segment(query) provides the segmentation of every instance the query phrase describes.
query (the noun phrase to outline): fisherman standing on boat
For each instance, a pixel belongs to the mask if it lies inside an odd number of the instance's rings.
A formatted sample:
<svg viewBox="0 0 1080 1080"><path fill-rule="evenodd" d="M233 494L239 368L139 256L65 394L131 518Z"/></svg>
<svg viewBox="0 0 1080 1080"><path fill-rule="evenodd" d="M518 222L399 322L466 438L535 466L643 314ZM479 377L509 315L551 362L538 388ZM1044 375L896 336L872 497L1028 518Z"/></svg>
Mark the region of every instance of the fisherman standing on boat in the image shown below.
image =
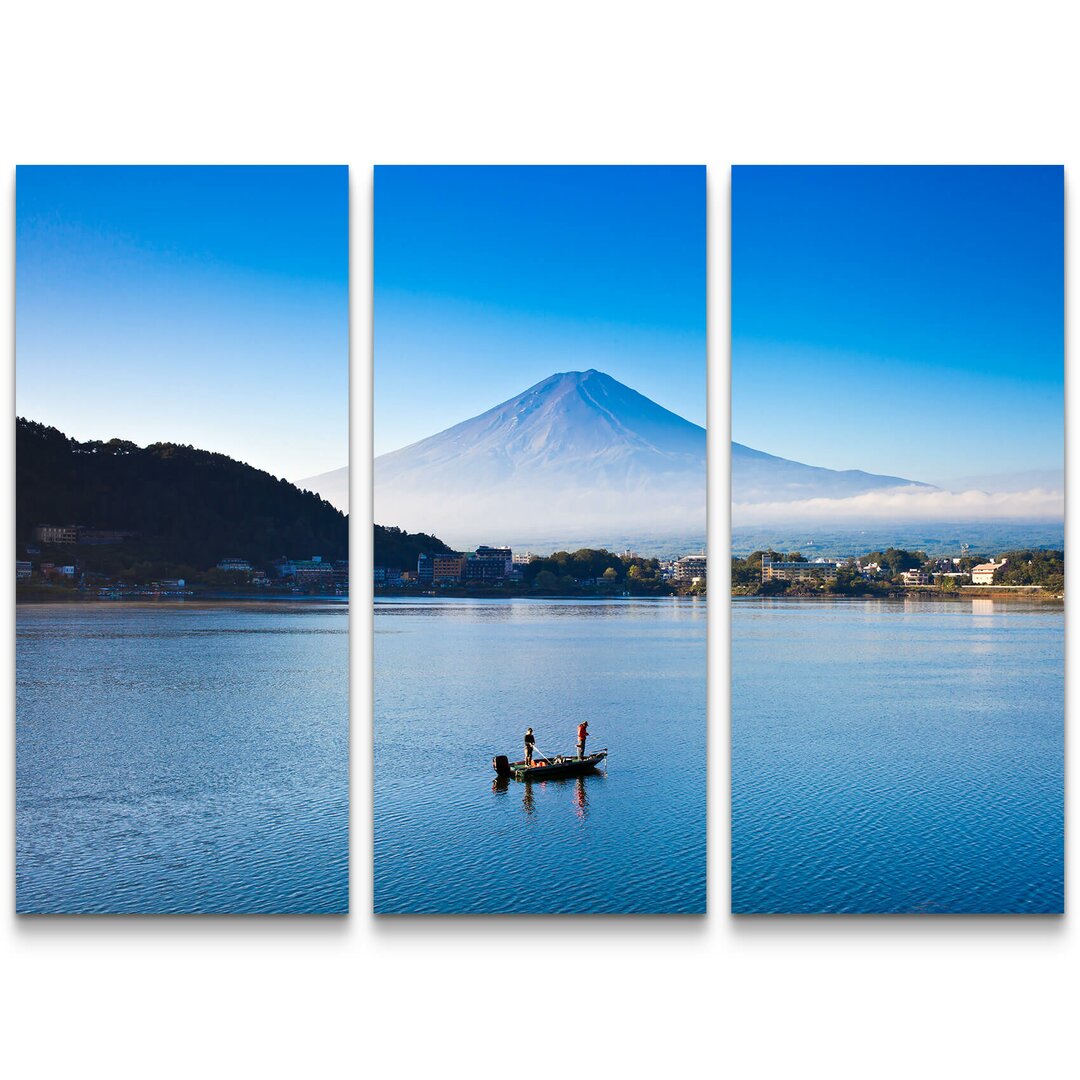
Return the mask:
<svg viewBox="0 0 1080 1080"><path fill-rule="evenodd" d="M525 762L527 766L532 764L535 742L533 730L530 726L526 731L524 737Z"/></svg>
<svg viewBox="0 0 1080 1080"><path fill-rule="evenodd" d="M585 746L588 733L588 722L584 721L579 724L577 732L577 756L579 760L583 759L585 751Z"/></svg>

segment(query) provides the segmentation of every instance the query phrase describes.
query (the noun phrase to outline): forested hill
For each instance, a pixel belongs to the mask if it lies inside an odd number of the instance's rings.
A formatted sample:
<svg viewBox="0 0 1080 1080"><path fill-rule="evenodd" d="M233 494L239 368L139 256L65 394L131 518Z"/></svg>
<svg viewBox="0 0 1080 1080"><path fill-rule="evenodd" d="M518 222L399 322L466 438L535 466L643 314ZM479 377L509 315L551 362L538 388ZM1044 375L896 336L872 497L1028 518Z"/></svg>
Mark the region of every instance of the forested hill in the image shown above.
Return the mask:
<svg viewBox="0 0 1080 1080"><path fill-rule="evenodd" d="M397 527L386 527L375 524L374 529L374 565L415 570L420 553L431 555L448 553L452 550L442 541L431 535L423 533L410 534Z"/></svg>
<svg viewBox="0 0 1080 1080"><path fill-rule="evenodd" d="M36 525L79 525L94 529L129 531L136 534L121 545L97 548L79 545L78 553L88 564L127 562L137 559L204 569L227 557L240 557L261 565L279 557L341 559L348 558L348 518L314 494L226 456L176 444L156 443L143 448L119 439L81 443L52 428L19 417L16 436L16 527L19 546L31 542Z"/></svg>

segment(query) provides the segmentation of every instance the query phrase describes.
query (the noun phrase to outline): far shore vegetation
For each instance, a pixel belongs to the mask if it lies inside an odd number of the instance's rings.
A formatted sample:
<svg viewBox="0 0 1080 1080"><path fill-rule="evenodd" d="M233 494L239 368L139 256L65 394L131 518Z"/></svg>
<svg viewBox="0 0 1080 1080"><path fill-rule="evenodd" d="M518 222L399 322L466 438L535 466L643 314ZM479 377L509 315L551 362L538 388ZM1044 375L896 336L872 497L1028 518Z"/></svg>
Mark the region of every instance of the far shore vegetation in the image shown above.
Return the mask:
<svg viewBox="0 0 1080 1080"><path fill-rule="evenodd" d="M954 558L928 557L925 552L890 547L855 558L812 563L803 553L760 549L744 557L731 557L731 591L733 596L782 596L799 597L832 596L865 597L916 596L949 598L972 593L974 587L1010 587L1023 590L1024 596L1061 597L1064 592L1064 552L1060 550L1026 549L1007 551L995 555L969 554ZM791 566L793 571L780 571L783 577L771 577L763 573L763 561Z"/></svg>
<svg viewBox="0 0 1080 1080"><path fill-rule="evenodd" d="M662 560L625 552L617 555L605 549L582 548L572 552L560 550L545 556L532 555L529 561L516 564L512 574L498 581L473 581L422 583L414 579L395 578L393 584L375 584L375 595L398 595L414 593L475 598L537 596L702 596L706 593L705 573L691 581L675 579L675 560ZM397 528L374 525L374 563L376 567L416 568L420 555L450 554L452 550L439 539L424 533L411 534Z"/></svg>

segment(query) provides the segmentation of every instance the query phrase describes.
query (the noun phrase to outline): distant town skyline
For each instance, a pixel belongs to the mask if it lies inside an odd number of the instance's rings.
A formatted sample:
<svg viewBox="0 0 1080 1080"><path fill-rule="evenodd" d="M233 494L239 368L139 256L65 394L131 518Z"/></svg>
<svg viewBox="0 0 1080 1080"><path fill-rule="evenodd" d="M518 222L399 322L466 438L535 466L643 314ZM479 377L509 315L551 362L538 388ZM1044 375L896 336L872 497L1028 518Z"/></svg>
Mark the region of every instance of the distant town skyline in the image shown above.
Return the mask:
<svg viewBox="0 0 1080 1080"><path fill-rule="evenodd" d="M121 437L141 444L170 440L221 453L294 482L348 462L348 175L346 166L214 166L90 167L28 166L16 170L16 397L18 413L82 440Z"/></svg>
<svg viewBox="0 0 1080 1080"><path fill-rule="evenodd" d="M706 412L704 167L461 167L389 166L375 170L375 455L399 449L494 407L555 373L598 369L702 427Z"/></svg>
<svg viewBox="0 0 1080 1080"><path fill-rule="evenodd" d="M973 483L992 491L1061 484L1064 454L1063 177L1062 167L736 167L732 182L732 431L734 440L772 454L832 469L864 469L961 490Z"/></svg>

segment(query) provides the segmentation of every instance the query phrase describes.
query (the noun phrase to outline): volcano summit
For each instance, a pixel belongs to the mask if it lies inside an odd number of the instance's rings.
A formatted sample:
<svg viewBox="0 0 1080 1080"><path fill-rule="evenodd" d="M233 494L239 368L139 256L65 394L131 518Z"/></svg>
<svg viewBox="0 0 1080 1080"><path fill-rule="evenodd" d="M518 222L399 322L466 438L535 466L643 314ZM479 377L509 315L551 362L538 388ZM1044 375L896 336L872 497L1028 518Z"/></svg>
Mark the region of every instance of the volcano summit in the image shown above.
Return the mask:
<svg viewBox="0 0 1080 1080"><path fill-rule="evenodd" d="M523 538L558 535L578 537L615 535L704 534L706 494L706 430L669 411L606 374L592 369L553 375L494 408L421 441L376 458L374 473L375 518L378 522L436 534L458 545L493 539L521 542Z"/></svg>

